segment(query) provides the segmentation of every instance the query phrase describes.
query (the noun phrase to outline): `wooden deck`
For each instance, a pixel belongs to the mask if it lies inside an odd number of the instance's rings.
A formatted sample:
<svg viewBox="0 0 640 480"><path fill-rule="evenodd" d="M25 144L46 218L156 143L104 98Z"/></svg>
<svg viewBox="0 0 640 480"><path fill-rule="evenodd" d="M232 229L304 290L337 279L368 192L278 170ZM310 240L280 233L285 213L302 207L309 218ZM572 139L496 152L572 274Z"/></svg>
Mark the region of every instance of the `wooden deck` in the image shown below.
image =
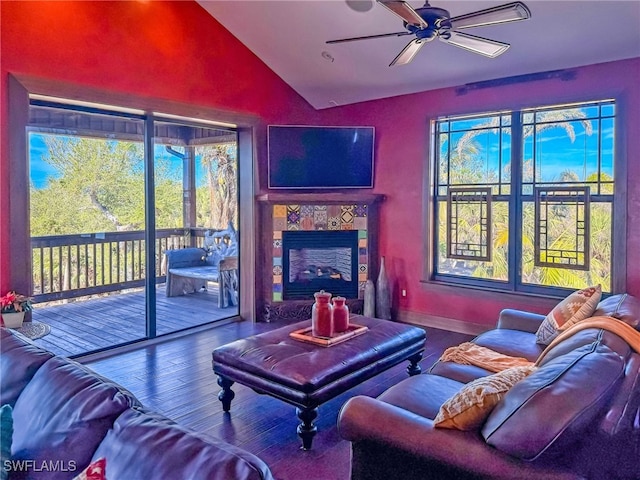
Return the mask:
<svg viewBox="0 0 640 480"><path fill-rule="evenodd" d="M145 338L145 296L143 290L126 293L120 293L98 298L83 300L57 305L36 305L33 311L33 320L51 325L51 333L40 339L33 340L35 343L59 355L68 356L76 356ZM218 308L217 297L217 290L203 292L168 298L165 294L164 285L158 285L157 290L157 336L235 316L238 312L238 307Z"/></svg>
<svg viewBox="0 0 640 480"><path fill-rule="evenodd" d="M211 366L211 352L217 347L234 340L282 326L282 322L260 323L245 321L221 325L196 333L101 360L86 362L90 368L126 387L148 408L171 418L186 427L224 440L254 453L267 463L277 480L348 480L350 476L350 443L340 438L336 426L338 412L346 400L356 395L379 396L383 391L407 377L406 361L355 387L321 406L316 424L319 430L310 451L302 451L296 429L298 422L294 407L267 395L260 395L249 388L234 384L235 397L229 413L224 413L217 395L220 390ZM421 364L425 370L438 359L444 349L471 339L469 335L427 328L426 350Z"/></svg>

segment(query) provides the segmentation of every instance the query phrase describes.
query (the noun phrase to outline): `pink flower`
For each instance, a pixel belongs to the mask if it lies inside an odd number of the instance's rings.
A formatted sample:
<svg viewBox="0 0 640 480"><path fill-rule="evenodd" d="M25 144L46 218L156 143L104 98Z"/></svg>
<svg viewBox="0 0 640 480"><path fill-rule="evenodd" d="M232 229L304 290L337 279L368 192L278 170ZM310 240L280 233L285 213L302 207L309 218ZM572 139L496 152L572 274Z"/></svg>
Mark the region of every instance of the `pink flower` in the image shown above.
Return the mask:
<svg viewBox="0 0 640 480"><path fill-rule="evenodd" d="M27 311L31 311L31 299L26 296L21 294L17 294L14 290L6 294L2 297L0 297L0 311L4 313L18 312Z"/></svg>

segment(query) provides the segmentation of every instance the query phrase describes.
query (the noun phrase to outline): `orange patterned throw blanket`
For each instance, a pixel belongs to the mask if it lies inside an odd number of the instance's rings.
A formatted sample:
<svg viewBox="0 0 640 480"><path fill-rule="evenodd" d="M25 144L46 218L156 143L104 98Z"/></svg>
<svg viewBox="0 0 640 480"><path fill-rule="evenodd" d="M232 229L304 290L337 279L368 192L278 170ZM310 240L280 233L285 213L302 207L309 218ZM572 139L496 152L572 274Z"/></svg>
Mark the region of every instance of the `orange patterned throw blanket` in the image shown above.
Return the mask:
<svg viewBox="0 0 640 480"><path fill-rule="evenodd" d="M448 361L465 365L474 365L496 373L512 367L532 366L533 362L521 357L514 357L502 354L488 348L470 342L466 342L457 346L451 347L445 350L440 358L440 361Z"/></svg>
<svg viewBox="0 0 640 480"><path fill-rule="evenodd" d="M612 332L622 338L636 353L640 354L640 332L636 330L628 324L613 317L607 316L598 316L588 318L575 324L563 332L550 343L541 354L536 361L536 365L539 365L542 360L549 351L558 344L576 333L582 330L590 328L598 328Z"/></svg>
<svg viewBox="0 0 640 480"><path fill-rule="evenodd" d="M547 353L558 344L581 330L592 328L599 328L612 332L625 340L636 353L640 354L640 333L631 326L610 316L598 316L586 319L573 325L563 332L550 343L541 354L535 363L521 357L512 357L470 342L463 343L445 350L439 360L452 362L465 365L474 365L496 373L512 367L539 365Z"/></svg>

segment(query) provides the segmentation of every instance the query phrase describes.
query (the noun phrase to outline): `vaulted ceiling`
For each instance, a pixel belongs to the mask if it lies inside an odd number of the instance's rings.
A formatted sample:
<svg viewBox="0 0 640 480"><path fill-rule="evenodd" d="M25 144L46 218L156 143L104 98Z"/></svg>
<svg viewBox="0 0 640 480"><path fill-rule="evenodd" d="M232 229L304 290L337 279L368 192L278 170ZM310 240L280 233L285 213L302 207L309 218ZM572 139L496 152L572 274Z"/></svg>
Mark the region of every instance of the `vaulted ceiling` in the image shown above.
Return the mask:
<svg viewBox="0 0 640 480"><path fill-rule="evenodd" d="M506 53L492 59L437 41L426 44L410 64L391 67L387 66L413 37L409 36L380 38L329 45L324 42L328 40L403 31L402 20L372 0L231 0L197 0L204 8L314 107L322 108L512 76L549 71L640 56L640 0L588 0L524 0L533 15L529 20L500 25L472 28L465 32L511 44ZM446 9L454 16L507 3L503 1L473 1L432 0L430 5ZM411 7L420 8L423 1L410 1Z"/></svg>

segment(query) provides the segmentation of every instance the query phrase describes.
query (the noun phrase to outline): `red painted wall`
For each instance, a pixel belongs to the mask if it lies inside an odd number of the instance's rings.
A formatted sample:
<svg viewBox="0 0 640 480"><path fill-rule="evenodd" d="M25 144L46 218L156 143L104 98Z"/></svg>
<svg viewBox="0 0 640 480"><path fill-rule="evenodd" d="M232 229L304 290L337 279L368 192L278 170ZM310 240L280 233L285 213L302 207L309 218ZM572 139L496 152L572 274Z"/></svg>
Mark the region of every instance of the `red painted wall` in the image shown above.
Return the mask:
<svg viewBox="0 0 640 480"><path fill-rule="evenodd" d="M500 310L505 307L531 309L546 314L557 301L505 295L488 300L484 292L465 289L446 289L421 282L423 276L425 227L422 219L425 207L423 184L429 149L429 119L441 115L480 112L514 108L518 106L537 106L569 102L610 98L618 99L620 113L617 134L625 137L622 150L618 154L626 157L628 164L628 212L627 233L628 255L627 292L640 296L640 269L636 268L640 261L640 233L640 143L636 134L640 129L640 58L596 65L576 69L576 78L570 81L546 80L477 90L458 96L452 88L367 102L324 111L323 121L333 123L374 125L376 129L377 149L375 189L388 197L381 210L382 222L380 236L381 254L387 257L386 263L396 287L408 289L407 298L398 306L406 310L486 324L494 323Z"/></svg>
<svg viewBox="0 0 640 480"><path fill-rule="evenodd" d="M387 256L387 265L394 284L408 290L408 298L399 306L405 310L487 324L493 323L500 309L508 306L546 312L555 301L542 302L510 295L488 301L480 291L442 289L422 283L424 262L423 183L429 144L428 119L440 115L616 97L626 108L626 118L618 133L627 132L624 151L629 163L628 241L628 292L640 296L640 270L634 267L640 260L637 238L640 238L640 186L636 186L640 167L640 146L636 134L640 126L640 58L577 69L577 78L569 82L550 80L474 91L457 97L453 88L369 102L316 112L275 74L195 3L182 1L70 2L0 1L0 41L2 57L0 87L0 225L6 224L9 199L7 188L9 182L7 138L7 75L10 71L144 97L164 99L257 116L262 124L287 123L375 125L377 138L376 191L389 197L382 207L380 239L381 253ZM5 231L0 227L0 293L9 288L7 273L12 266L10 242ZM264 158L264 145L259 145L258 158Z"/></svg>
<svg viewBox="0 0 640 480"><path fill-rule="evenodd" d="M23 74L143 97L155 98L202 106L259 117L259 123L285 123L289 121L300 123L315 116L315 110L195 2L123 1L72 1L68 2L0 1L0 44L2 49L0 87L1 103L0 118L0 225L8 223L9 195L8 146L7 95L8 73ZM18 263L11 256L10 241L5 229L0 228L0 294L9 289L8 271Z"/></svg>

